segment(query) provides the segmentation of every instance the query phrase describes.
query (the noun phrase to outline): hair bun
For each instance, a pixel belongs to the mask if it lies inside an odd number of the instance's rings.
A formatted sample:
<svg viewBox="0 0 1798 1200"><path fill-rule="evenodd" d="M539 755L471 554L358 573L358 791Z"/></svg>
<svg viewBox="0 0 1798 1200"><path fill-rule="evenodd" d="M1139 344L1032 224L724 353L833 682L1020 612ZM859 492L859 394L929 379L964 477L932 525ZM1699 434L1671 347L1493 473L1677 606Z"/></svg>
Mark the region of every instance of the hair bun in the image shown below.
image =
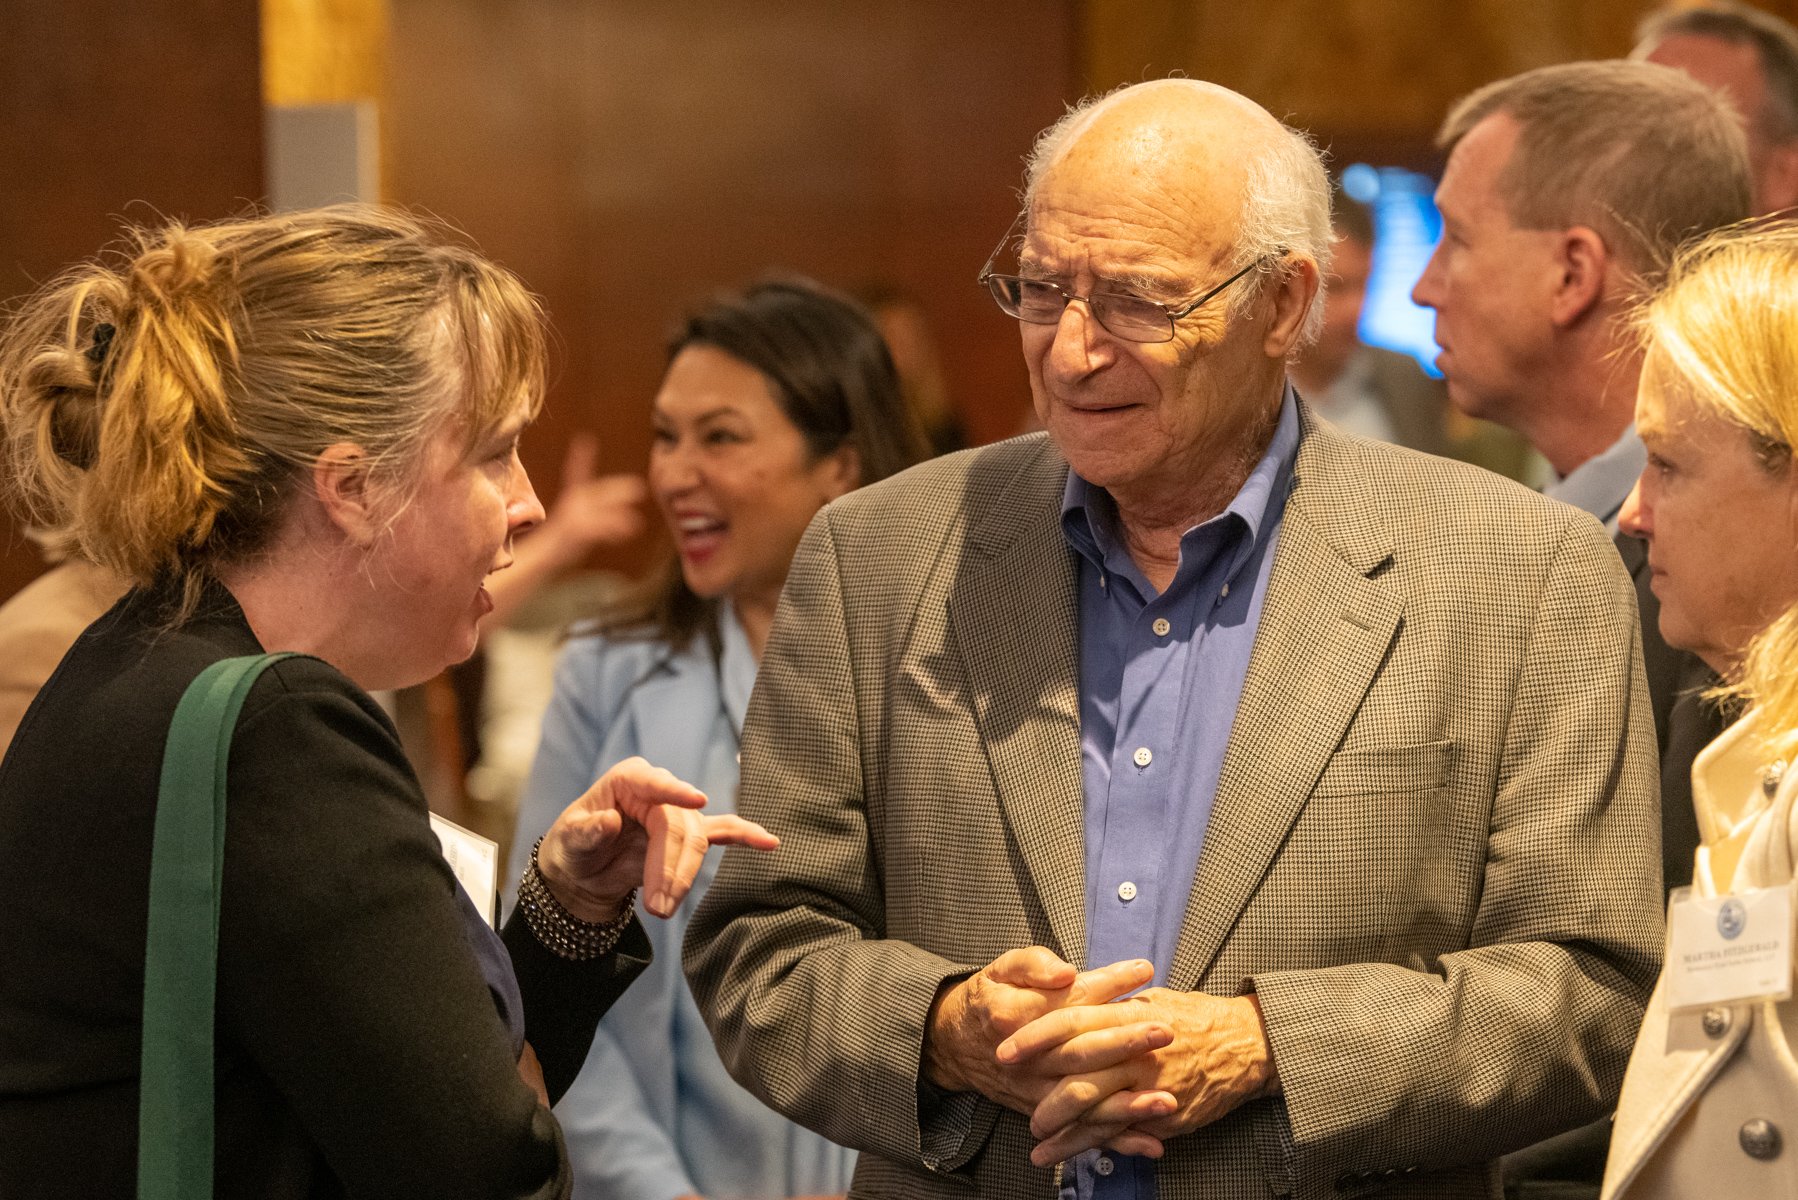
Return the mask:
<svg viewBox="0 0 1798 1200"><path fill-rule="evenodd" d="M211 291L219 273L223 256L218 248L204 238L181 226L171 226L160 234L155 244L143 244L129 266L129 284L139 302L170 304Z"/></svg>

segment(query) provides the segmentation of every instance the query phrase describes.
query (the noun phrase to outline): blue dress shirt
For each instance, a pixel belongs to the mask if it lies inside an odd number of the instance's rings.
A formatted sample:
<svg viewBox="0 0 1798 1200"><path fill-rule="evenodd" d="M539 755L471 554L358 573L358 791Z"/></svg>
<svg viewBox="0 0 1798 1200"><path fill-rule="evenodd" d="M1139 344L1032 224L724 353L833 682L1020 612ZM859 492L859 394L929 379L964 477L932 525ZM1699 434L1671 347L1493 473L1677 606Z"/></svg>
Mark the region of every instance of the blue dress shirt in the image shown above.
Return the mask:
<svg viewBox="0 0 1798 1200"><path fill-rule="evenodd" d="M1619 531L1620 510L1646 465L1646 451L1632 423L1613 444L1600 454L1582 464L1563 478L1543 489L1545 495L1572 505L1595 516L1614 537Z"/></svg>
<svg viewBox="0 0 1798 1200"><path fill-rule="evenodd" d="M1159 595L1127 553L1111 496L1070 472L1063 498L1063 531L1078 555L1080 711L1085 809L1087 967L1138 957L1155 964L1155 985L1162 984L1178 943L1240 694L1246 677L1300 439L1295 396L1286 390L1274 437L1226 510L1182 535L1177 573ZM1093 1151L1074 1159L1063 1177L1063 1200L1150 1200L1155 1194L1154 1162L1150 1159Z"/></svg>

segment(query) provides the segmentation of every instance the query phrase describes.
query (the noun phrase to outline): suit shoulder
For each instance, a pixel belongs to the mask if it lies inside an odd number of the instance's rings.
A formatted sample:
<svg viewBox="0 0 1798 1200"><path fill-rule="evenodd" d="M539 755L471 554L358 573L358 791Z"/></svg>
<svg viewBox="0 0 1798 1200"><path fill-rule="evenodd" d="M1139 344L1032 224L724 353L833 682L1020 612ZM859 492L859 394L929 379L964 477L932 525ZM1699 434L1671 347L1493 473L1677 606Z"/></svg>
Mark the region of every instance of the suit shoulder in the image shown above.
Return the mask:
<svg viewBox="0 0 1798 1200"><path fill-rule="evenodd" d="M1314 465L1320 473L1305 478L1307 483L1333 477L1337 483L1357 479L1366 493L1381 498L1380 509L1393 518L1443 536L1504 535L1507 540L1561 539L1570 525L1585 522L1602 531L1597 521L1565 504L1482 467L1338 431L1319 431L1314 435L1320 443ZM1340 487L1326 489L1332 497L1340 495Z"/></svg>
<svg viewBox="0 0 1798 1200"><path fill-rule="evenodd" d="M1066 465L1045 434L1038 432L932 459L840 498L826 508L833 530L849 534L868 526L886 530L906 528L941 535L976 514L986 514L1021 503L1027 506L1058 498L1065 479Z"/></svg>
<svg viewBox="0 0 1798 1200"><path fill-rule="evenodd" d="M1595 594L1628 587L1627 575L1609 534L1593 516L1479 467L1329 430L1318 430L1314 447L1302 447L1295 503L1348 559L1369 569L1385 555L1392 555L1392 578L1416 596L1439 596L1449 603L1467 602L1474 594L1506 595L1542 587L1557 572L1583 577Z"/></svg>
<svg viewBox="0 0 1798 1200"><path fill-rule="evenodd" d="M391 717L367 692L325 660L308 655L298 655L274 663L263 672L247 698L240 721L240 728L271 711L279 710L282 726L296 720L316 719L340 726L347 724L365 728L378 741L392 741L397 747L399 735Z"/></svg>

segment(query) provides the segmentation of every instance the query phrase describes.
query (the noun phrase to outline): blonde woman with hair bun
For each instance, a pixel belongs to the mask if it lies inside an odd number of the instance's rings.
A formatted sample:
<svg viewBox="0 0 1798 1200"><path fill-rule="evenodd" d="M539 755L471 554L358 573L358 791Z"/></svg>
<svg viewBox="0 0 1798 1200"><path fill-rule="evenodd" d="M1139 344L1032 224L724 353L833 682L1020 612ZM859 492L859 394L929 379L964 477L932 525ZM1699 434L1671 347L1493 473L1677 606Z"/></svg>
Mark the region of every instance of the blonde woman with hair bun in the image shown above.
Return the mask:
<svg viewBox="0 0 1798 1200"><path fill-rule="evenodd" d="M0 1195L13 1199L131 1194L136 1177L147 898L162 751L178 699L200 672L224 658L290 650L250 690L231 743L217 941L214 1188L223 1196L565 1196L570 1174L548 1103L579 1069L599 1016L645 963L648 944L631 915L635 887L660 917L682 898L710 841L770 847L774 839L744 820L700 815L701 793L639 759L619 765L570 801L546 835L525 879L537 901L497 934L486 927L445 864L394 729L366 692L420 682L473 651L490 574L510 564L512 538L544 515L517 456L517 440L542 403L544 335L539 307L514 277L422 222L380 209L337 209L135 232L121 252L70 271L17 309L0 340L0 432L6 484L22 517L134 586L80 637L27 712L0 770Z"/></svg>
<svg viewBox="0 0 1798 1200"><path fill-rule="evenodd" d="M1692 790L1701 837L1693 891L1712 898L1792 885L1798 874L1798 722L1798 467L1798 226L1744 225L1712 236L1679 255L1664 286L1639 315L1647 352L1635 414L1649 463L1621 514L1623 531L1646 540L1664 640L1697 654L1721 675L1742 717L1695 760ZM1668 973L1677 970L1684 951L1670 956L1634 1050L1618 1109L1603 1194L1633 1200L1702 1196L1798 1197L1798 1000L1743 999L1672 1011ZM1793 929L1766 931L1751 924L1746 933L1793 938Z"/></svg>

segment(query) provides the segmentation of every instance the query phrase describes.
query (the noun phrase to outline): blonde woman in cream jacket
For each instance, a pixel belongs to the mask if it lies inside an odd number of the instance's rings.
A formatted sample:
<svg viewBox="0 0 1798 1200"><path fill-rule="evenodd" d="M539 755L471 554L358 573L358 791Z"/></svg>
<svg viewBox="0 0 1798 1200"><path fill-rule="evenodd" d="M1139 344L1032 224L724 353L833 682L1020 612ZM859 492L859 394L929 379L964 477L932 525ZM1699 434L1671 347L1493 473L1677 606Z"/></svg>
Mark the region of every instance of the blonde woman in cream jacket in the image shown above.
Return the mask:
<svg viewBox="0 0 1798 1200"><path fill-rule="evenodd" d="M1649 451L1648 466L1622 513L1623 529L1646 541L1666 642L1693 651L1724 676L1744 714L1695 764L1693 794L1703 843L1697 852L1694 891L1707 897L1791 885L1798 876L1798 768L1798 656L1798 404L1798 229L1742 227L1717 234L1685 252L1640 317L1647 347L1636 425ZM1798 1000L1751 1000L1670 1012L1665 971L1649 1007L1624 1083L1603 1190L1604 1200L1658 1200L1675 1197L1798 1198Z"/></svg>

